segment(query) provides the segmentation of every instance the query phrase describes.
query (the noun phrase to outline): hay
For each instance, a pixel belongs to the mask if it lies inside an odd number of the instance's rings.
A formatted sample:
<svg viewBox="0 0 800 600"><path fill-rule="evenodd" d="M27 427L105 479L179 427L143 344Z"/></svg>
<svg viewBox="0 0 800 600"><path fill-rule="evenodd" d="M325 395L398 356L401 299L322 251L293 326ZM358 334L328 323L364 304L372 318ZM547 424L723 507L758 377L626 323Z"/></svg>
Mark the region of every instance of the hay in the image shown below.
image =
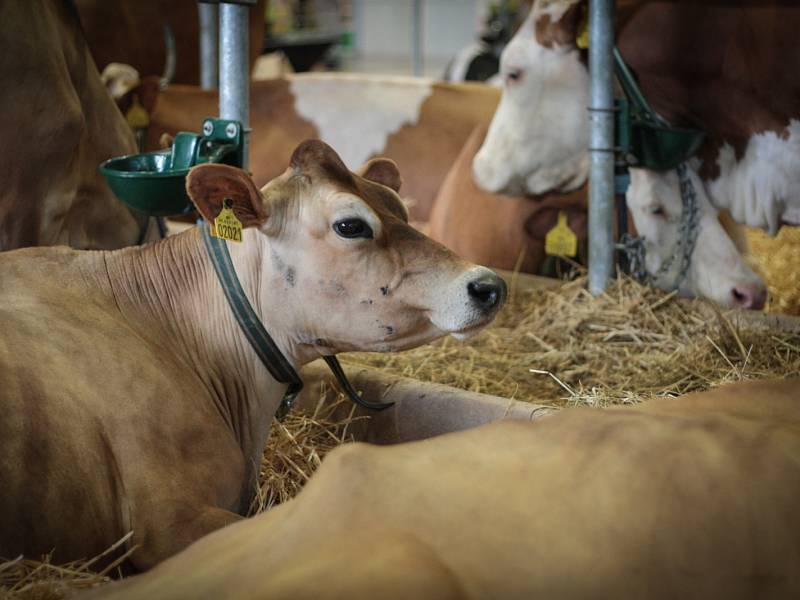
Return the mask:
<svg viewBox="0 0 800 600"><path fill-rule="evenodd" d="M595 299L586 291L584 277L553 289L513 290L509 301L494 325L465 344L447 338L429 346L391 355L351 354L342 356L342 361L381 368L392 373L514 399L558 406L577 404L601 405L632 402L665 395L675 395L705 389L728 381L794 375L800 371L800 335L770 330L735 322L734 317L722 313L707 301L687 301L623 278L614 281L606 293Z"/></svg>
<svg viewBox="0 0 800 600"><path fill-rule="evenodd" d="M763 277L769 289L768 311L800 316L800 227L790 227L784 226L774 238L759 230L751 229L746 232L747 239L750 250L749 256L757 269Z"/></svg>
<svg viewBox="0 0 800 600"><path fill-rule="evenodd" d="M317 469L325 455L339 445L354 440L347 430L353 421L369 417L352 417L355 407L341 393L334 402L325 403L326 390L323 386L320 399L313 412L307 413L296 411L291 412L282 423L277 421L273 423L261 466L256 496L250 511L251 515L260 513L297 495L312 473ZM343 418L334 417L343 403L349 409Z"/></svg>
<svg viewBox="0 0 800 600"><path fill-rule="evenodd" d="M89 560L77 561L59 565L52 564L50 556L44 556L40 561L26 559L19 557L13 560L0 562L0 598L10 600L60 600L72 597L75 592L100 586L109 582L111 574L136 550L134 546L114 559L101 570L94 570L97 565L124 545L133 534L129 533L96 557Z"/></svg>

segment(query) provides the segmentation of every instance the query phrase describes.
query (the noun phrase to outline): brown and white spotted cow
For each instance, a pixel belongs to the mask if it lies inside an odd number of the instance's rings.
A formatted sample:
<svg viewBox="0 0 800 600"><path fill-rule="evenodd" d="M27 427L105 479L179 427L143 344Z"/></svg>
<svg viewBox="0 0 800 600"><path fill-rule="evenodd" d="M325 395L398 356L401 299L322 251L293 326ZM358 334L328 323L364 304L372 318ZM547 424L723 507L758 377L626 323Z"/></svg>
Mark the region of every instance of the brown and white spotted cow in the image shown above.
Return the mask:
<svg viewBox="0 0 800 600"><path fill-rule="evenodd" d="M253 82L251 86L251 166L256 184L262 185L281 172L281 166L297 143L309 137L318 137L335 147L348 167L354 170L376 155L385 156L395 161L402 173L412 174L404 184L403 195L409 200L411 220L426 221L442 181L475 126L489 123L500 97L499 90L480 84L449 84L420 78L335 74L298 74L279 79ZM158 94L148 133L148 147L156 149L163 134L198 130L204 117L218 113L218 101L216 92L205 92L193 87L175 85Z"/></svg>
<svg viewBox="0 0 800 600"><path fill-rule="evenodd" d="M114 196L96 167L106 158L135 152L135 144L129 128L104 88L87 48L73 5L70 1L34 1L28 2L5 2L0 5L0 74L4 87L0 100L0 112L3 116L0 151L0 175L3 179L0 194L0 251L27 246L65 244L78 248L118 248L159 236L153 220L134 214Z"/></svg>
<svg viewBox="0 0 800 600"><path fill-rule="evenodd" d="M248 507L269 427L287 385L273 380L237 324L204 247L198 227L154 244L112 252L83 252L62 248L24 249L0 255L0 413L0 556L37 555L54 550L57 562L96 554L132 530L129 546L139 546L131 561L139 569L147 569L210 531L239 519ZM466 262L408 225L406 211L396 193L401 179L393 162L375 158L357 175L348 171L334 151L320 141L307 141L295 150L288 170L259 190L245 172L225 165L202 165L190 171L186 187L202 217L213 221L228 196L245 228L242 244L229 244L234 268L255 311L286 359L296 368L320 356L349 350L392 351L415 347L447 334L463 338L489 324L503 302L506 284L490 270Z"/></svg>
<svg viewBox="0 0 800 600"><path fill-rule="evenodd" d="M393 446L348 445L332 451L297 498L255 518L211 534L149 573L110 585L90 596L110 600L227 598L233 600L317 598L458 599L595 598L704 599L797 598L800 594L800 413L799 380L743 383L680 398L654 400L641 406L606 409L571 408L531 423L508 421L421 441Z"/></svg>
<svg viewBox="0 0 800 600"><path fill-rule="evenodd" d="M587 256L587 185L572 191L546 193L537 196L498 194L485 191L476 184L472 172L473 161L484 139L485 128L478 128L469 139L441 187L431 215L429 234L465 258L491 267L507 269L518 268L524 272L550 274L554 266L546 262L545 237L556 224L560 213L565 213L570 228L578 239L578 258L585 263ZM736 236L728 222L720 220L695 174L689 174L696 181L698 209L698 236L685 277L679 285L681 295L707 297L724 306L761 309L766 301L766 285L745 262L737 244ZM666 220L632 202L630 209L634 226L645 239L647 272L653 276L658 275L662 258L674 246L679 226L677 220ZM643 185L634 173L632 188Z"/></svg>
<svg viewBox="0 0 800 600"><path fill-rule="evenodd" d="M712 206L728 209L736 221L775 232L782 222L800 223L800 136L797 119L800 115L800 76L789 65L800 63L800 46L796 42L796 32L800 26L800 4L773 0L758 2L724 0L706 3L674 1L622 2L617 10L616 37L621 53L638 77L640 87L656 111L673 124L702 128L708 135L692 165L702 178ZM589 78L584 58L575 43L585 0L537 0L526 23L504 51L500 67L504 80L503 96L484 143L473 164L476 180L486 191L539 194L554 191L571 191L583 185L587 176ZM632 207L668 223L682 211L676 174L647 172L638 174L628 196Z"/></svg>

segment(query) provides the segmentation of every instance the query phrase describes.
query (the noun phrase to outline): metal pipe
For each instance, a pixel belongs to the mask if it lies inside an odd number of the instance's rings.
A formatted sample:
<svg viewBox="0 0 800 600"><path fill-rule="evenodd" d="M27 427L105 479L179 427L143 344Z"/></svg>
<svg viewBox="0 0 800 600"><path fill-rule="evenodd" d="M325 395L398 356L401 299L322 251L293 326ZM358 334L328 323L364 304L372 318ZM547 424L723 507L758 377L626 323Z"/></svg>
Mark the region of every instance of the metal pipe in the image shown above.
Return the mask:
<svg viewBox="0 0 800 600"><path fill-rule="evenodd" d="M249 98L248 15L249 7L245 5L222 3L219 8L220 40L220 74L219 79L220 89L219 102L221 119L239 120L243 128L243 161L242 168L248 168L249 152Z"/></svg>
<svg viewBox="0 0 800 600"><path fill-rule="evenodd" d="M198 2L198 10L200 34L199 46L200 60L200 84L202 89L207 90L217 89L219 80L218 43L218 20L219 8L218 4L212 3Z"/></svg>
<svg viewBox="0 0 800 600"><path fill-rule="evenodd" d="M422 4L422 0L413 0L412 35L413 67L413 74L418 77L423 76L424 65L424 61L422 48L423 42Z"/></svg>
<svg viewBox="0 0 800 600"><path fill-rule="evenodd" d="M614 159L613 64L612 56L613 40L613 0L589 0L589 25L590 45L589 50L590 96L589 119L590 133L589 238L589 273L588 282L589 290L594 296L604 291L613 270Z"/></svg>

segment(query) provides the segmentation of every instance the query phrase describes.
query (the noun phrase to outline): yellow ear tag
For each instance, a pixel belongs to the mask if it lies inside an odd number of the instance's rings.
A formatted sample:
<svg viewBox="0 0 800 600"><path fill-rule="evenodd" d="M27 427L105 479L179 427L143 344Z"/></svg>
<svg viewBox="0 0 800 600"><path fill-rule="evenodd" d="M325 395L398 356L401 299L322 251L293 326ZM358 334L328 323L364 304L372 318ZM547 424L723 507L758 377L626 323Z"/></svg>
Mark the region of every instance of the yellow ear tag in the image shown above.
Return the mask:
<svg viewBox="0 0 800 600"><path fill-rule="evenodd" d="M134 94L131 105L125 116L127 124L133 129L143 129L149 127L149 116L145 108L140 104L138 95Z"/></svg>
<svg viewBox="0 0 800 600"><path fill-rule="evenodd" d="M558 221L554 228L549 231L545 237L545 251L547 255L560 256L568 256L573 257L577 255L577 237L573 231L569 228L566 212L560 211L558 215Z"/></svg>
<svg viewBox="0 0 800 600"><path fill-rule="evenodd" d="M225 198L223 202L223 207L221 211L214 221L214 226L211 234L218 238L230 241L242 242L242 232L243 228L241 223L236 216L232 208L234 202L229 198Z"/></svg>
<svg viewBox="0 0 800 600"><path fill-rule="evenodd" d="M588 11L584 11L580 21L575 41L577 47L581 49L588 49L590 41L589 39L588 18Z"/></svg>

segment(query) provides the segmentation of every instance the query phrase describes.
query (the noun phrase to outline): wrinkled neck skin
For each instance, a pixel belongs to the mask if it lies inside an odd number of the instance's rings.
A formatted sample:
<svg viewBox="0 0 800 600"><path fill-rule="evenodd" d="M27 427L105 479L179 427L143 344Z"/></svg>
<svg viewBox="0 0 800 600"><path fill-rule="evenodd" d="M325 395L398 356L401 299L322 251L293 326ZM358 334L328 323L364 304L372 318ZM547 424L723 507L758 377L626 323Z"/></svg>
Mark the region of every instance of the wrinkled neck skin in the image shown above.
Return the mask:
<svg viewBox="0 0 800 600"><path fill-rule="evenodd" d="M216 408L238 441L246 457L256 460L263 450L270 422L282 398L286 385L275 381L261 362L237 324L206 251L198 227L155 244L103 254L115 301L130 327L150 343L156 344L178 360L202 382ZM292 308L279 274L272 272L273 261L261 259L269 250L267 236L247 229L242 243L227 243L239 279L255 311L285 357L295 368L319 356L312 348L298 344Z"/></svg>

